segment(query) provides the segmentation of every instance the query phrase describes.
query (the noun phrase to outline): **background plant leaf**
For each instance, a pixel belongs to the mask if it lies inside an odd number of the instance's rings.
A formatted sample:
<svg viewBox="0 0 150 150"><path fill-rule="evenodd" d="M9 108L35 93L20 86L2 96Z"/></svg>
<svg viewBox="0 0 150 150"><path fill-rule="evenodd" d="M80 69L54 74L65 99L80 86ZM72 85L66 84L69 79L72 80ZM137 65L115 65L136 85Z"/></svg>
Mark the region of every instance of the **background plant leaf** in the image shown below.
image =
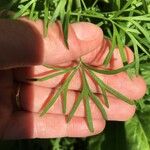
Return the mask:
<svg viewBox="0 0 150 150"><path fill-rule="evenodd" d="M139 113L132 118L132 119L125 123L126 134L126 138L128 143L128 150L149 150L150 148L150 126L148 122L150 122L150 116L149 118L150 113L149 109L148 111L145 111L141 113Z"/></svg>

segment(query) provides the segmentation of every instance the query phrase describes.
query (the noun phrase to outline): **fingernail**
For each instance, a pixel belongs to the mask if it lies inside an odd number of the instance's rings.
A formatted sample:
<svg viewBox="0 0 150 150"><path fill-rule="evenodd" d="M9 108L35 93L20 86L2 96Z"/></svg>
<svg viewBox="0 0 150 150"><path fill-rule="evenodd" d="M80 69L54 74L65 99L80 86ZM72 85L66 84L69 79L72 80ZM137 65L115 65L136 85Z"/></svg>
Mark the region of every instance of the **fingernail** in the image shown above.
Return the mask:
<svg viewBox="0 0 150 150"><path fill-rule="evenodd" d="M85 22L81 22L79 23L73 23L72 26L78 39L81 40L86 41L90 41L95 39L100 35L101 34L99 33L103 31L97 26L91 23Z"/></svg>

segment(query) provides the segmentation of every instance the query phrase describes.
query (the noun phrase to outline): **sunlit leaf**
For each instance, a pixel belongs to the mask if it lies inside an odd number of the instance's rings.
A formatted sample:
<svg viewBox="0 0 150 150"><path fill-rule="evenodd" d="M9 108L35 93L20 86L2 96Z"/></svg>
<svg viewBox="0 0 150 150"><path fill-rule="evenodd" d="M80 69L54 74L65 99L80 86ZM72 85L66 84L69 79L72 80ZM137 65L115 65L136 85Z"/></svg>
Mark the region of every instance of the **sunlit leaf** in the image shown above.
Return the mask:
<svg viewBox="0 0 150 150"><path fill-rule="evenodd" d="M127 62L127 57L125 51L125 49L123 43L121 39L121 37L117 30L116 29L117 39L117 44L119 49L120 55L122 59L123 64L125 64L126 66Z"/></svg>
<svg viewBox="0 0 150 150"><path fill-rule="evenodd" d="M66 111L67 107L66 108L67 100L67 94L69 86L70 83L75 74L78 70L79 69L74 69L74 71L72 71L72 74L71 72L65 83L66 85L65 84L64 88L62 92L63 96L63 113L65 114L67 110Z"/></svg>
<svg viewBox="0 0 150 150"><path fill-rule="evenodd" d="M55 22L57 18L60 14L61 12L59 11L63 9L61 8L64 8L67 2L67 0L60 0L59 4L57 6L57 8L56 8L50 21L51 23Z"/></svg>
<svg viewBox="0 0 150 150"><path fill-rule="evenodd" d="M103 86L101 86L102 96L103 96L105 105L109 108L109 103L108 98L106 92L106 91Z"/></svg>
<svg viewBox="0 0 150 150"><path fill-rule="evenodd" d="M85 109L86 113L87 121L88 126L91 132L94 132L93 122L92 117L90 103L89 102L90 98L87 94L84 98L85 104Z"/></svg>
<svg viewBox="0 0 150 150"><path fill-rule="evenodd" d="M134 104L134 101L128 98L120 93L114 89L107 85L99 78L91 71L90 72L90 73L94 80L97 81L97 82L100 87L103 86L107 92L108 92L115 96L121 100L122 100L132 105Z"/></svg>
<svg viewBox="0 0 150 150"><path fill-rule="evenodd" d="M41 78L35 78L37 82L38 81L45 81L58 76L64 74L68 72L69 71L63 70L65 71L61 71L54 73L51 74Z"/></svg>
<svg viewBox="0 0 150 150"><path fill-rule="evenodd" d="M52 98L51 98L44 108L41 113L41 116L43 116L53 105L56 101L60 95L64 90L64 89L68 88L68 86L72 78L76 72L76 71L76 70L72 72L74 73L71 73L65 81L59 89L58 87L58 91L57 89L56 94L55 92ZM65 106L63 107L64 109L65 112Z"/></svg>
<svg viewBox="0 0 150 150"><path fill-rule="evenodd" d="M48 32L49 20L49 1L47 0L45 0L44 5L44 36L47 36Z"/></svg>
<svg viewBox="0 0 150 150"><path fill-rule="evenodd" d="M76 101L75 102L75 103L72 108L68 115L67 122L70 122L76 111L78 107L81 102L81 101L84 97L83 98L84 94L83 92L81 93L80 93Z"/></svg>
<svg viewBox="0 0 150 150"><path fill-rule="evenodd" d="M93 67L87 64L83 64L87 67L86 68L98 73L103 74L111 75L120 73L121 72L125 71L130 68L133 68L135 64L134 62L129 64L128 64L123 67L120 68L115 70L108 70L104 69L106 70L102 69L96 69L96 67Z"/></svg>
<svg viewBox="0 0 150 150"><path fill-rule="evenodd" d="M67 11L64 17L64 19L62 23L63 25L63 26L64 40L67 47L68 49L68 30L70 18L71 9L72 5L72 0L68 0Z"/></svg>
<svg viewBox="0 0 150 150"><path fill-rule="evenodd" d="M24 9L22 9L13 16L13 19L16 19L22 15L34 2L36 0L32 0L28 2L23 8Z"/></svg>
<svg viewBox="0 0 150 150"><path fill-rule="evenodd" d="M103 106L100 101L100 100L94 93L90 92L90 95L93 101L99 109L102 114L103 117L106 121L108 119L107 114L104 107Z"/></svg>

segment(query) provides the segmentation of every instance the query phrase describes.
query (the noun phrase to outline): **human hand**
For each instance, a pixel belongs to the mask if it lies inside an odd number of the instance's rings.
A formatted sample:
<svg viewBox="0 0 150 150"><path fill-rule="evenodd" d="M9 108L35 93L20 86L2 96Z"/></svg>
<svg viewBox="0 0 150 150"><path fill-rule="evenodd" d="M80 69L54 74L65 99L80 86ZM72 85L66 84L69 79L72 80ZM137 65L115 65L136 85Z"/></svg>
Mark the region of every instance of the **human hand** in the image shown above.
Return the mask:
<svg viewBox="0 0 150 150"><path fill-rule="evenodd" d="M45 68L42 64L59 65L69 66L72 62L81 56L84 62L100 67L108 51L108 41L104 40L102 31L97 27L88 23L72 24L69 29L69 50L67 50L63 42L63 37L62 32L60 29L59 22L49 28L48 37L43 38L42 32L43 27L41 21L33 22L25 20L20 21L0 20L0 50L2 54L0 56L0 80L1 84L0 89L0 109L1 113L0 128L0 136L5 139L36 138L42 138L63 137L67 136L72 137L83 137L99 133L105 128L105 122L96 106L91 102L91 106L95 132L91 133L88 128L86 122L83 102L79 107L74 117L69 124L66 123L64 114L62 114L61 97L59 99L48 113L41 118L38 113L54 88L62 81L64 77L60 76L48 81L31 83L26 81L27 78L34 77L49 70ZM125 72L115 75L97 75L106 83L128 97L134 99L138 99L144 95L146 88L145 83L141 77L134 77L131 81ZM106 109L109 120L118 120L123 121L132 117L135 111L135 107L125 103L110 95L109 96L110 108ZM70 83L68 94L68 99L67 103L68 113L74 103L76 94L80 92L81 84L81 78L78 72ZM117 49L116 49L110 64L111 69L115 69L122 66L120 57ZM100 92L90 78L88 81L93 92L97 92L100 97ZM126 48L126 52L130 63L133 59L133 55L130 49ZM18 109L16 105L16 98L17 90L19 90L19 98L20 108Z"/></svg>

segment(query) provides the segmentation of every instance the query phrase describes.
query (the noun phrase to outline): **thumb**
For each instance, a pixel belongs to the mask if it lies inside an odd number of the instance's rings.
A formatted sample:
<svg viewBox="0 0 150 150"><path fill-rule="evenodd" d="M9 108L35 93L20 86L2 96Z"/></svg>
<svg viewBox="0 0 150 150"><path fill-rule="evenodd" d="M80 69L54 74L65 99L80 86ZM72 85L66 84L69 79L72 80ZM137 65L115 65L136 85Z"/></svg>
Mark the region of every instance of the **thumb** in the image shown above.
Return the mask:
<svg viewBox="0 0 150 150"><path fill-rule="evenodd" d="M35 22L27 20L28 19L16 20L0 19L0 53L1 51L0 60L0 69L5 69L9 68L35 65L48 64L53 65L58 64L69 61L74 60L87 53L100 47L103 38L103 34L100 28L90 23L85 23L85 22L73 24L69 25L68 39L69 51L66 47L64 43L63 34L60 23L58 22L54 23L54 24L49 26L47 38L43 36L43 24L40 20Z"/></svg>

